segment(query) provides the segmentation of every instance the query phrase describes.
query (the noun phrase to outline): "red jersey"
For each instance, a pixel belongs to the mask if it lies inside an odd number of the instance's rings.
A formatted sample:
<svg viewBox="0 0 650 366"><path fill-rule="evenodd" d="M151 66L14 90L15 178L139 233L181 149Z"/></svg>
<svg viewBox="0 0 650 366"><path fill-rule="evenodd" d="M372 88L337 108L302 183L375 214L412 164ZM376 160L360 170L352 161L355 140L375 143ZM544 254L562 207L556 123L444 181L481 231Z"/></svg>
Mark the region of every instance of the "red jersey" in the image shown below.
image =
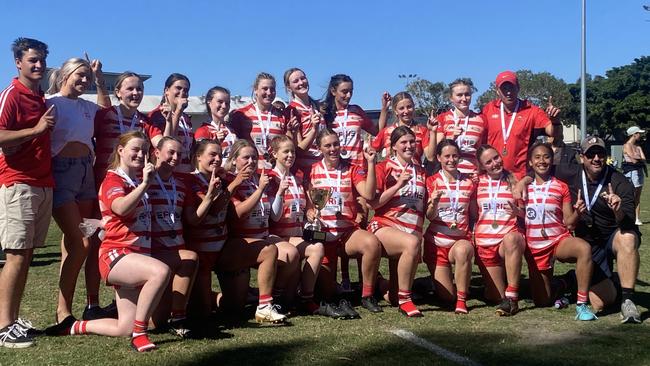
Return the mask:
<svg viewBox="0 0 650 366"><path fill-rule="evenodd" d="M293 175L289 172L283 178L289 181L289 186L285 191L282 198L282 216L278 221L274 221L270 227L270 233L283 238L288 237L301 237L304 224L304 218L306 210L306 198L302 176ZM274 201L283 177L276 169L269 171L270 184L269 182L269 197L270 203Z"/></svg>
<svg viewBox="0 0 650 366"><path fill-rule="evenodd" d="M424 170L418 164L410 164L406 167L401 165L401 163L394 157L383 161L376 166L377 194L378 195L396 184L400 174L407 169L411 172L412 179L403 187L396 192L389 202L377 209L371 221L377 221L383 225L393 227L407 233L419 236L422 235L425 210L425 203L428 202L425 184L426 178Z"/></svg>
<svg viewBox="0 0 650 366"><path fill-rule="evenodd" d="M149 254L151 250L151 208L149 199L145 196L140 200L134 210L128 216L120 216L113 212L111 208L114 200L127 195L135 189L138 182L125 178L125 174L119 171L109 170L106 174L99 191L99 205L102 216L102 222L104 226L105 236L101 244L102 251L126 247L136 252L144 254Z"/></svg>
<svg viewBox="0 0 650 366"><path fill-rule="evenodd" d="M337 110L335 120L331 123L331 128L338 134L341 147L341 157L348 160L352 163L358 165L363 165L365 160L363 154L363 141L361 136L362 130L367 130L373 126L373 122L365 113L362 108L357 105L349 105L347 109Z"/></svg>
<svg viewBox="0 0 650 366"><path fill-rule="evenodd" d="M110 156L115 149L118 143L119 136L124 133L134 130L142 131L150 140L156 136L162 135L162 131L157 127L150 124L146 116L137 112L130 118L124 118L118 105L113 107L99 110L95 116L94 124L95 152L96 159L94 165L95 179L96 185L102 182L110 163Z"/></svg>
<svg viewBox="0 0 650 366"><path fill-rule="evenodd" d="M526 235L528 246L534 249L542 249L557 242L559 238L570 234L564 224L563 207L564 203L571 203L571 198L568 186L563 182L553 177L548 181L539 185L534 182L528 185L528 200L526 206Z"/></svg>
<svg viewBox="0 0 650 366"><path fill-rule="evenodd" d="M469 231L469 209L470 203L475 197L475 184L465 175L461 175L457 181L448 183L449 187L445 184L445 180L442 175L442 171L439 172L427 178L426 183L427 192L442 191L443 193L439 200L437 210L437 215L435 219L431 221L424 236L426 241L431 242L440 247L451 247L456 241L464 239L469 240L470 235Z"/></svg>
<svg viewBox="0 0 650 366"><path fill-rule="evenodd" d="M233 112L231 116L230 123L238 138L246 139L252 142L258 151L258 169L272 169L271 163L267 161L271 151L271 142L274 137L287 134L285 117L279 109L272 107L270 111L264 112L258 109L254 102L244 107Z"/></svg>
<svg viewBox="0 0 650 366"><path fill-rule="evenodd" d="M189 248L199 252L220 252L224 245L228 234L226 222L227 212L227 206L219 210L215 201L206 215L199 225L195 226L189 225L185 225L185 238ZM199 172L195 171L186 177L186 182L190 189L191 195L192 209L196 209L200 204L207 193L208 189L208 180Z"/></svg>
<svg viewBox="0 0 650 366"><path fill-rule="evenodd" d="M175 138L180 141L183 148L183 150L180 155L180 161L175 170L180 173L188 173L193 171L194 169L191 164L191 157L190 157L192 146L194 142L194 133L192 129L191 118L188 114L183 113L178 123ZM166 123L165 118L162 114L160 105L150 111L148 116L150 123L155 127L164 132Z"/></svg>
<svg viewBox="0 0 650 366"><path fill-rule="evenodd" d="M152 208L152 247L154 250L159 249L183 249L185 246L183 235L182 212L185 207L192 205L191 196L188 192L187 186L183 175L175 172L169 179L165 181L157 175L149 187L147 191Z"/></svg>
<svg viewBox="0 0 650 366"><path fill-rule="evenodd" d="M43 134L14 147L3 149L0 155L0 185L10 186L16 183L21 183L36 187L53 187L54 183L51 172L51 142L50 131L46 130ZM18 78L14 78L9 86L0 93L0 129L16 131L36 126L46 110L43 92L35 93L20 82Z"/></svg>
<svg viewBox="0 0 650 366"><path fill-rule="evenodd" d="M341 160L337 168L329 170L323 162L316 163L312 166L310 178L312 188L321 188L327 190L331 190L331 195L325 206L321 211L321 220L323 224L322 230L326 232L326 241L334 241L340 238L344 234L357 228L355 221L357 213L357 203L356 198L358 194L355 187L360 182L366 180L366 172L365 167Z"/></svg>
<svg viewBox="0 0 650 366"><path fill-rule="evenodd" d="M300 100L293 99L289 105L289 108L293 108L300 124L300 130L303 137L309 133L314 127L311 121L311 117L315 110L317 110L317 106L313 104L308 107L303 104ZM300 168L310 168L315 163L322 159L322 155L316 143L315 137L314 140L307 151L300 151L296 162Z"/></svg>
<svg viewBox="0 0 650 366"><path fill-rule="evenodd" d="M269 199L265 189L260 200L254 207L245 217L231 221L229 229L231 236L242 238L252 238L263 239L269 236L268 230L269 226L270 208L271 210ZM258 177L256 176L243 182L236 188L231 197L232 203L236 206L252 195L258 188ZM231 181L235 177L230 173L227 181Z"/></svg>
<svg viewBox="0 0 650 366"><path fill-rule="evenodd" d="M237 137L233 130L225 124L216 125L213 121L204 123L195 131L195 138L197 142L204 139L211 139L217 141L217 132L222 131L225 136L221 143L222 166L225 166L227 160L230 154L232 146L237 139Z"/></svg>
<svg viewBox="0 0 650 366"><path fill-rule="evenodd" d="M397 124L393 124L393 125L383 128L373 140L371 146L379 153L380 151L382 157L390 156L391 144L390 137L392 133L398 126ZM412 126L407 126L415 133L416 145L415 158L420 165L423 161L422 157L425 147L429 146L430 136L429 130L425 126L419 125L414 125Z"/></svg>
<svg viewBox="0 0 650 366"><path fill-rule="evenodd" d="M476 245L481 246L493 246L501 243L506 234L517 231L517 219L511 208L511 204L516 206L516 202L512 195L510 184L504 176L499 180L493 180L486 174L479 175L479 181L476 194L476 198L478 207L478 219L474 229L474 236Z"/></svg>
<svg viewBox="0 0 650 366"><path fill-rule="evenodd" d="M487 142L501 153L505 169L513 173L519 180L526 174L527 154L528 149L531 144L531 135L534 129L542 129L549 125L551 121L543 110L526 100L519 100L519 107L515 113L508 113L504 107L503 118L503 127L502 125L501 106L502 104L500 100L495 100L488 103L481 112L481 116L486 123L487 135ZM511 129L506 142L504 138L503 128L508 134L508 129Z"/></svg>
<svg viewBox="0 0 650 366"><path fill-rule="evenodd" d="M445 139L450 139L454 140L454 130L457 126L461 127L463 131L455 140L460 149L460 159L458 165L458 169L461 173L470 174L475 174L478 170L478 162L476 158L476 152L479 146L483 143L486 126L482 116L470 110L468 117L462 118L455 115L453 110L448 111L440 114L435 118L438 122L437 133L442 133Z"/></svg>

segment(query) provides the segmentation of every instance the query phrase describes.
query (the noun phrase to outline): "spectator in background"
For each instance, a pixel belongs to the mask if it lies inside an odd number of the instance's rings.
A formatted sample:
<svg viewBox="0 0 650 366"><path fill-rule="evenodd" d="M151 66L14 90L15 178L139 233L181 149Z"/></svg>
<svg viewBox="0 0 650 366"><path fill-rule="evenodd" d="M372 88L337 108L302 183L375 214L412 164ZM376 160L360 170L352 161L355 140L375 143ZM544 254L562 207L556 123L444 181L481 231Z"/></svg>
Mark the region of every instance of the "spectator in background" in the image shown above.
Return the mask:
<svg viewBox="0 0 650 366"><path fill-rule="evenodd" d="M646 160L643 150L639 145L643 139L645 132L637 126L633 126L627 129L627 133L628 139L623 146L623 156L624 160L622 164L623 171L625 176L634 187L634 198L636 219L635 220L635 225L641 225L640 214L640 201L644 180L644 174L647 175Z"/></svg>

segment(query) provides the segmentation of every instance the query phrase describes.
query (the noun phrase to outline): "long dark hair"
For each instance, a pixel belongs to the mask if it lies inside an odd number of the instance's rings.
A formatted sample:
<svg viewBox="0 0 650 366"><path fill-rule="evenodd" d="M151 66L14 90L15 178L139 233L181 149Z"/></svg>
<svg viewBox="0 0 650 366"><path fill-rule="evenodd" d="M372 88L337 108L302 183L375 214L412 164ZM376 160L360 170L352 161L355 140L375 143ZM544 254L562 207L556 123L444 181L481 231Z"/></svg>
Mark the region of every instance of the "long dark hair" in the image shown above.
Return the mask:
<svg viewBox="0 0 650 366"><path fill-rule="evenodd" d="M342 74L337 74L332 76L329 83L323 99L321 103L321 112L323 115L327 126L330 127L336 117L336 106L332 90L336 90L339 85L344 82L348 82L353 83L353 81L348 75Z"/></svg>

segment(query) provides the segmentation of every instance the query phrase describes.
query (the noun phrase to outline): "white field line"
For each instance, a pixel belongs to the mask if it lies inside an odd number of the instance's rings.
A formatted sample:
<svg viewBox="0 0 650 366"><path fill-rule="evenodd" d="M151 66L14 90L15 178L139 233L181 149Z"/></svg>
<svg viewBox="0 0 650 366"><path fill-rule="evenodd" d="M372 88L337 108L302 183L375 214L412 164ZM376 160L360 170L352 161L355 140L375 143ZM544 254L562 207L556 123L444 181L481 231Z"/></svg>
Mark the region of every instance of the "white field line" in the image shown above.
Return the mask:
<svg viewBox="0 0 650 366"><path fill-rule="evenodd" d="M480 366L482 365L470 359L457 354L417 336L413 333L402 329L396 329L389 331L393 334L433 353L444 358L464 366Z"/></svg>

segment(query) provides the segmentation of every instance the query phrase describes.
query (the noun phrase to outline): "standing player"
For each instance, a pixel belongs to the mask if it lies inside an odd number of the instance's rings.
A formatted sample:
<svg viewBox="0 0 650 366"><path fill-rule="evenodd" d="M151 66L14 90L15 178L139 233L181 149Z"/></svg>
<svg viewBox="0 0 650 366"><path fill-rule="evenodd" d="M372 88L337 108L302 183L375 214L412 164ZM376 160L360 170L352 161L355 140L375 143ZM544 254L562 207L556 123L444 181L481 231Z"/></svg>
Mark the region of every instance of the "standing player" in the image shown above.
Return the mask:
<svg viewBox="0 0 650 366"><path fill-rule="evenodd" d="M476 259L482 274L486 290L485 298L492 301L500 302L496 309L497 314L503 316L510 316L518 312L518 293L522 262L522 258L526 243L522 233L517 229L516 201L513 197L512 190L514 183L514 177L503 168L503 161L497 150L488 145L483 145L478 148L476 157L481 169L486 173L479 176L476 197L478 217L474 229Z"/></svg>
<svg viewBox="0 0 650 366"><path fill-rule="evenodd" d="M272 166L269 161L271 150L270 142L274 137L283 135L287 133L287 122L281 110L272 105L276 97L276 82L274 76L263 72L257 75L253 85L253 102L248 105L233 112L231 116L230 123L238 138L250 141L256 148L258 152L258 170L264 169L271 170Z"/></svg>
<svg viewBox="0 0 650 366"><path fill-rule="evenodd" d="M549 306L553 301L551 283L555 258L563 262L576 263L577 293L576 320L588 321L597 319L588 306L589 296L588 292L593 268L590 247L584 240L572 236L567 227L574 227L579 217L578 212L574 211L568 186L563 182L552 176L551 171L553 156L552 146L546 143L535 143L528 153L528 161L534 173L534 181L528 186L525 216L526 222L526 236L528 243L525 255L528 263L532 294L533 300L536 306Z"/></svg>
<svg viewBox="0 0 650 366"><path fill-rule="evenodd" d="M204 139L211 139L217 141L221 147L222 164L225 164L233 144L238 139L230 125L225 119L230 111L230 93L228 89L219 86L215 86L208 90L205 97L206 109L209 111L211 120L202 124L195 132L195 139L198 141Z"/></svg>
<svg viewBox="0 0 650 366"><path fill-rule="evenodd" d="M441 165L441 170L434 175L427 178L426 187L430 195L426 213L427 218L431 221L424 235L424 251L423 260L427 265L434 281L436 291L443 301L450 302L456 299L455 312L459 314L468 314L466 302L471 274L472 260L474 249L470 242L470 218L475 216L469 209L476 206L470 205L475 196L475 185L469 177L459 172L457 168L460 150L455 142L447 139L440 142L436 149L436 156ZM452 276L451 265L455 265L455 272Z"/></svg>
<svg viewBox="0 0 650 366"><path fill-rule="evenodd" d="M181 173L190 173L193 169L190 156L191 150L194 140L194 135L191 122L191 117L184 112L188 105L188 101L190 86L190 81L186 76L178 73L171 73L165 81L161 104L151 111L148 116L151 124L163 132L163 136L172 136L181 142L182 150L178 152L180 155L178 165L176 172Z"/></svg>
<svg viewBox="0 0 650 366"><path fill-rule="evenodd" d="M628 140L626 142L623 147L623 155L624 161L622 165L623 170L626 177L634 187L635 194L634 195L636 217L635 222L636 225L641 225L642 223L640 219L640 202L644 179L644 170L646 170L646 159L643 150L639 145L643 142L642 137L645 131L640 129L638 126L633 126L627 129Z"/></svg>
<svg viewBox="0 0 650 366"><path fill-rule="evenodd" d="M521 179L526 173L527 160L526 158L529 147L532 143L531 136L539 131L543 131L547 136L553 136L553 127L562 128L558 115L560 110L553 106L551 97L545 112L527 100L518 99L519 85L516 74L511 71L504 71L498 75L495 82L498 99L490 102L482 109L481 116L486 124L487 143L499 151L503 158L504 168L514 174L517 179Z"/></svg>
<svg viewBox="0 0 650 366"><path fill-rule="evenodd" d="M0 273L0 345L9 348L23 348L31 346L33 342L27 322L19 318L21 302L33 253L35 247L43 246L48 229L52 210L52 188L54 184L51 171L50 133L55 123L53 106L46 110L45 100L39 84L46 71L47 44L28 38L18 38L11 44L18 75L0 94L0 147L2 151L0 157L0 243L6 256L6 261ZM16 196L15 200L7 201L6 198Z"/></svg>
<svg viewBox="0 0 650 366"><path fill-rule="evenodd" d="M483 117L470 109L472 94L475 89L471 79L457 79L449 84L449 99L452 103L452 109L437 116L438 126L436 137L432 144L433 149L435 149L436 142L445 139L450 139L455 141L460 149L460 159L458 165L458 169L461 173L468 174L476 174L478 171L478 165L476 155L477 148L483 143L486 126Z"/></svg>
<svg viewBox="0 0 650 366"><path fill-rule="evenodd" d="M321 109L327 126L335 131L339 137L341 158L349 160L353 164L363 166L363 140L361 134L363 130L372 135L377 135L378 131L377 127L365 113L362 108L357 105L349 104L353 94L353 81L349 76L342 74L338 74L331 77L324 99L321 104Z"/></svg>
<svg viewBox="0 0 650 366"><path fill-rule="evenodd" d="M378 196L371 203L375 213L369 224L369 231L374 233L382 244L385 255L389 257L390 275L390 285L389 297L393 304L397 303L400 311L408 317L421 317L422 314L413 303L411 299L411 288L420 256L420 245L422 237L425 204L427 197L425 186L426 177L424 171L416 159L416 135L408 126L400 126L392 130L390 138L391 144L390 148L394 155L378 164L376 171Z"/></svg>

